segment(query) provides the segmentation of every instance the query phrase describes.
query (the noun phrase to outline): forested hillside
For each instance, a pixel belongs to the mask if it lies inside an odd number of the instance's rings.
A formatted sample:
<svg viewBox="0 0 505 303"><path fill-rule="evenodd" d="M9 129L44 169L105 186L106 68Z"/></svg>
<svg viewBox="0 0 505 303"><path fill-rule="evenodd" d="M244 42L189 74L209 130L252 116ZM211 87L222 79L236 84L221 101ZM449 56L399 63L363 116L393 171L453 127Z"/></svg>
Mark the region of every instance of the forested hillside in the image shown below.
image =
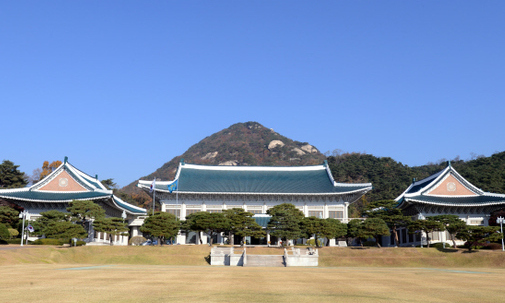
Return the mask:
<svg viewBox="0 0 505 303"><path fill-rule="evenodd" d="M435 164L430 164L414 167L410 167L394 160L388 157L377 157L368 154L354 153L346 153L341 155L328 157L328 162L331 170L336 181L341 182L372 182L374 189L366 195L364 200L357 202L353 207L353 211L360 212L362 205L368 202L395 198L403 192L411 183L414 178L420 180L429 176L443 169L447 166L446 162ZM485 191L500 193L505 193L505 152L495 154L490 157L483 157L468 161L458 160L454 160L450 163L461 175L476 186Z"/></svg>

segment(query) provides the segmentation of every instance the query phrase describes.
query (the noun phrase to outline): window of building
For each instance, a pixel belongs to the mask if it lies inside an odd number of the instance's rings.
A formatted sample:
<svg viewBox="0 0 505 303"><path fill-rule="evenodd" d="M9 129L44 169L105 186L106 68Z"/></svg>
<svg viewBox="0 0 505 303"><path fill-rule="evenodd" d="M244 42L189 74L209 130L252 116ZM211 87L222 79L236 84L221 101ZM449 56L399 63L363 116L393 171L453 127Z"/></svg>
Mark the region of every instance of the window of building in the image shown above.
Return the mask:
<svg viewBox="0 0 505 303"><path fill-rule="evenodd" d="M167 209L166 212L174 215L177 217L180 217L180 209Z"/></svg>
<svg viewBox="0 0 505 303"><path fill-rule="evenodd" d="M338 219L343 219L343 211L329 211L329 218Z"/></svg>
<svg viewBox="0 0 505 303"><path fill-rule="evenodd" d="M309 211L309 217L312 217L323 218L323 211Z"/></svg>
<svg viewBox="0 0 505 303"><path fill-rule="evenodd" d="M186 212L186 216L194 213L202 211L199 209L187 209Z"/></svg>
<svg viewBox="0 0 505 303"><path fill-rule="evenodd" d="M221 209L217 210L213 209L208 209L207 212L212 213L220 213L223 211Z"/></svg>
<svg viewBox="0 0 505 303"><path fill-rule="evenodd" d="M246 211L254 214L262 214L262 210L248 210Z"/></svg>

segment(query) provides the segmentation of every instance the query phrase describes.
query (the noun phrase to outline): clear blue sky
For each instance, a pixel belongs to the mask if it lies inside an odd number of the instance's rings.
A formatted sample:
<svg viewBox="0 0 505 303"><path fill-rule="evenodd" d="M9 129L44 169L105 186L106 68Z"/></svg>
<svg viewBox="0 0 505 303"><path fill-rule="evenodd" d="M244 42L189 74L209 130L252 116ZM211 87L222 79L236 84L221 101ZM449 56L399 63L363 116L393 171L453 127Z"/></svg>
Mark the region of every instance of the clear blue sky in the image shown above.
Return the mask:
<svg viewBox="0 0 505 303"><path fill-rule="evenodd" d="M336 149L361 152L392 158L412 167L458 156L468 160L472 153L488 156L505 148L505 1L136 1L3 1L0 5L0 160L11 160L29 175L45 161L62 160L65 156L80 169L101 179L113 178L121 187L150 173L200 140L237 122L256 121L292 139L312 144L323 152Z"/></svg>

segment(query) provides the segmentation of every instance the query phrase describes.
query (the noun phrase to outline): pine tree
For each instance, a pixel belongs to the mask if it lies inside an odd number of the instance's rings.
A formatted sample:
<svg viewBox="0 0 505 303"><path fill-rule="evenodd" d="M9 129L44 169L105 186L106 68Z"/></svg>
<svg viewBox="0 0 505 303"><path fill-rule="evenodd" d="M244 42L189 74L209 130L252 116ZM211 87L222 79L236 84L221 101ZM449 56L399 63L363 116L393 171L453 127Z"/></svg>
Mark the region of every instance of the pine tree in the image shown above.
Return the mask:
<svg viewBox="0 0 505 303"><path fill-rule="evenodd" d="M0 164L0 188L16 188L23 187L27 185L27 179L24 173L19 171L18 168L19 166L8 160L4 160L2 164Z"/></svg>

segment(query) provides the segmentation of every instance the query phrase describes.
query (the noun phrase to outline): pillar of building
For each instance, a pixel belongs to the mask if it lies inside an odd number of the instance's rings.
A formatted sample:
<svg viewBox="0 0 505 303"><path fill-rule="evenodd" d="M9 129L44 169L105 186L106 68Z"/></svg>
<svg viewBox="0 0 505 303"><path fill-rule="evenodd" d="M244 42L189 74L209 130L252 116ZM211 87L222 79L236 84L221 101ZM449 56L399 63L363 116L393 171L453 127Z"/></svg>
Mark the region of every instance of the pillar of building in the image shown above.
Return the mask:
<svg viewBox="0 0 505 303"><path fill-rule="evenodd" d="M180 218L181 220L185 220L186 216L186 204L184 203L181 204L180 213Z"/></svg>

